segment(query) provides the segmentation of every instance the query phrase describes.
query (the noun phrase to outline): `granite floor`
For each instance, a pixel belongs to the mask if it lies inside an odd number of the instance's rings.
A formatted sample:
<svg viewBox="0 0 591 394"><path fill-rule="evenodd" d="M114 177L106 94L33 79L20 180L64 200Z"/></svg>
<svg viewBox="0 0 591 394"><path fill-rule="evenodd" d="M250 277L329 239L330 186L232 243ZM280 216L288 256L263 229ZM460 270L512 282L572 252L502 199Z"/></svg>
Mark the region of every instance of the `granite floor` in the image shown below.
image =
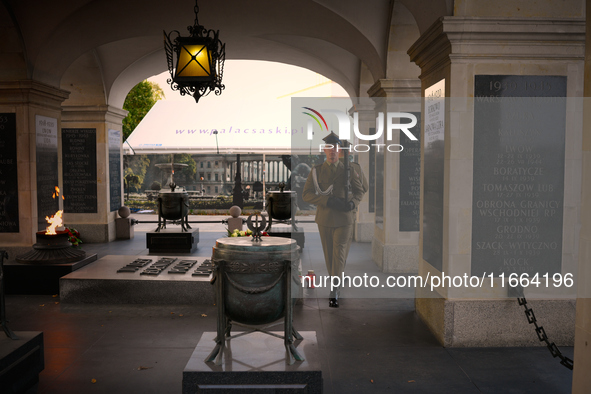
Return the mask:
<svg viewBox="0 0 591 394"><path fill-rule="evenodd" d="M385 295L378 292L353 292L346 295L338 309L329 308L324 298L307 298L295 307L294 322L298 330L316 332L325 393L571 393L572 372L559 364L544 347L500 348L443 348L415 314L413 292L407 289ZM180 393L183 370L203 333L216 330L216 309L214 305L98 305L94 304L68 305L60 303L59 295L34 296L28 295L9 295L7 299L7 316L14 331L43 331L45 346L45 370L41 373L39 385L28 393L110 393ZM113 254L132 255L147 255L145 233L155 227L150 222L136 225L134 239L103 244L85 244L83 249L100 257ZM314 269L318 275L324 271L321 247L314 223L301 223L306 232L306 244L303 255L303 270ZM200 242L194 256L209 256L216 239L225 236L224 226L219 223L222 217L196 217L191 220L210 220L218 223L196 225L200 231ZM371 260L371 244L352 244L347 271L382 276ZM566 356L573 358L573 348L560 348ZM141 221L155 220L151 215L137 215Z"/></svg>

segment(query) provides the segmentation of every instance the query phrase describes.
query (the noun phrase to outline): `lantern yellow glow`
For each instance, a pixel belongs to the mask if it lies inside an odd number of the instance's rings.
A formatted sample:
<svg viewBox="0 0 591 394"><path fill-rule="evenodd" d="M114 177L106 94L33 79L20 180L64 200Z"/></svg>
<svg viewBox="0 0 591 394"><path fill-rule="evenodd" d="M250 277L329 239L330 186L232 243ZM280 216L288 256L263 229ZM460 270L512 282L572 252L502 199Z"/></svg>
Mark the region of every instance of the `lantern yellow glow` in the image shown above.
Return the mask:
<svg viewBox="0 0 591 394"><path fill-rule="evenodd" d="M192 45L188 44L186 45L182 45L179 55L176 73L176 77L208 77L211 75L210 62L210 58L207 47L204 45Z"/></svg>

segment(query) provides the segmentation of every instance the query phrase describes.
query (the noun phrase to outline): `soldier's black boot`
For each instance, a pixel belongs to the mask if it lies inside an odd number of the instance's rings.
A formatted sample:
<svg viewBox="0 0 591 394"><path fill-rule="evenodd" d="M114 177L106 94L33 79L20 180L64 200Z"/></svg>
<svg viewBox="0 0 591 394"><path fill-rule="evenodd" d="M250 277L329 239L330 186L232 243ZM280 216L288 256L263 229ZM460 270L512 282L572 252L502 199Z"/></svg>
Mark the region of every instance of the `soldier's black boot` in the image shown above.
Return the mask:
<svg viewBox="0 0 591 394"><path fill-rule="evenodd" d="M339 306L338 298L339 294L338 289L336 291L334 290L331 291L329 297L329 307L336 308L340 307Z"/></svg>

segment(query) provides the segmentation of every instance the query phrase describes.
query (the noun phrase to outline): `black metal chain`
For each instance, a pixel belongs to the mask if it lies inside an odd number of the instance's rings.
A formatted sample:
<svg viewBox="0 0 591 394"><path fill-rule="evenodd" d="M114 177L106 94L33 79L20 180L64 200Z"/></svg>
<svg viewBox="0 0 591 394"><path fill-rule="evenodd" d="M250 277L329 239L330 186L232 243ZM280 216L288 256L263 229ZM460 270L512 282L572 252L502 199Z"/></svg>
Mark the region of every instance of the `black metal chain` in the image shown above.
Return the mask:
<svg viewBox="0 0 591 394"><path fill-rule="evenodd" d="M574 363L573 360L563 355L554 342L550 342L547 336L543 327L538 325L533 309L529 308L525 296L517 298L519 305L524 306L525 310L524 312L528 320L528 324L534 324L536 333L540 341L545 343L554 358L559 357L561 360L560 364L564 365L567 369L573 370Z"/></svg>
<svg viewBox="0 0 591 394"><path fill-rule="evenodd" d="M195 0L195 4L194 9L195 16L194 27L199 26L198 15L199 11L198 0Z"/></svg>

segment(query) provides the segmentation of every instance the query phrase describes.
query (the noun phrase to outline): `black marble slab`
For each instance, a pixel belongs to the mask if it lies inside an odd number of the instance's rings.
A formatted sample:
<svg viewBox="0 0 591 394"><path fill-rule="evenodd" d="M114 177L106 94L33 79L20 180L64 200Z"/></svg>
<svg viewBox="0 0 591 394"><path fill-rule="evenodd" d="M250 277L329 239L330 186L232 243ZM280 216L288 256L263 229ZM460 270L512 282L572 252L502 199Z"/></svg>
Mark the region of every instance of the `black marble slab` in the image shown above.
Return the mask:
<svg viewBox="0 0 591 394"><path fill-rule="evenodd" d="M14 261L4 262L5 289L6 294L21 295L51 295L58 294L60 290L59 285L60 278L88 265L97 260L97 254L92 254L79 261L67 263L43 264L24 264Z"/></svg>
<svg viewBox="0 0 591 394"><path fill-rule="evenodd" d="M372 145L369 151L369 167L368 186L368 190L369 206L368 208L370 213L375 212L376 186L376 148ZM375 128L369 128L369 134L374 136L375 132Z"/></svg>
<svg viewBox="0 0 591 394"><path fill-rule="evenodd" d="M420 227L420 155L421 113L413 112L417 119L417 124L413 128L409 130L417 139L417 141L410 140L404 133L400 133L400 143L404 149L399 153L400 157L399 174L399 231L419 231Z"/></svg>
<svg viewBox="0 0 591 394"><path fill-rule="evenodd" d="M45 229L48 224L45 218L53 216L59 209L59 196L55 195L55 189L58 185L58 148L57 119L43 116L36 115L36 170L38 227L38 231Z"/></svg>
<svg viewBox="0 0 591 394"><path fill-rule="evenodd" d="M123 205L122 196L122 191L121 160L121 132L117 130L109 130L109 179L110 185L109 189L110 199L110 211L116 211Z"/></svg>
<svg viewBox="0 0 591 394"><path fill-rule="evenodd" d="M423 259L437 269L442 271L443 253L443 206L444 184L444 159L445 155L444 148L446 102L444 88L445 81L443 80L425 90L425 126L423 142L424 150L424 174L423 207Z"/></svg>
<svg viewBox="0 0 591 394"><path fill-rule="evenodd" d="M146 234L146 246L149 250L149 253L191 253L196 250L199 239L199 229L197 228L188 229L188 231L181 231L179 226L168 224L168 227L157 232L156 231L148 232Z"/></svg>
<svg viewBox="0 0 591 394"><path fill-rule="evenodd" d="M561 272L564 196L565 145L566 119L566 76L553 76L476 75L474 97L474 157L472 223L472 275L526 273L530 275Z"/></svg>
<svg viewBox="0 0 591 394"><path fill-rule="evenodd" d="M62 158L63 176L64 212L69 213L97 213L97 167L96 144L96 129L91 129L62 129Z"/></svg>
<svg viewBox="0 0 591 394"><path fill-rule="evenodd" d="M385 187L384 183L385 165L385 156L384 149L376 149L375 156L375 223L379 228L383 229L385 207L384 192ZM384 144L384 139L383 134L376 142L376 144Z"/></svg>
<svg viewBox="0 0 591 394"><path fill-rule="evenodd" d="M12 113L0 113L0 233L6 233L19 232L19 215L18 192L17 146L16 114Z"/></svg>

